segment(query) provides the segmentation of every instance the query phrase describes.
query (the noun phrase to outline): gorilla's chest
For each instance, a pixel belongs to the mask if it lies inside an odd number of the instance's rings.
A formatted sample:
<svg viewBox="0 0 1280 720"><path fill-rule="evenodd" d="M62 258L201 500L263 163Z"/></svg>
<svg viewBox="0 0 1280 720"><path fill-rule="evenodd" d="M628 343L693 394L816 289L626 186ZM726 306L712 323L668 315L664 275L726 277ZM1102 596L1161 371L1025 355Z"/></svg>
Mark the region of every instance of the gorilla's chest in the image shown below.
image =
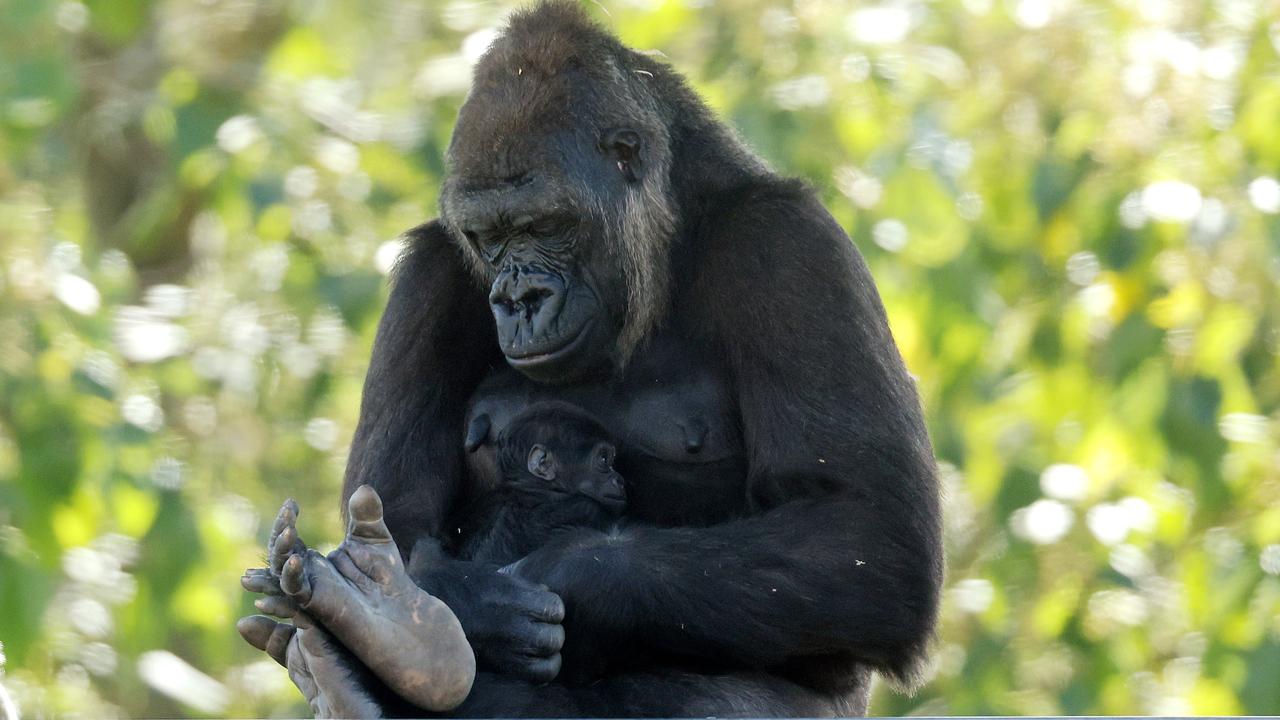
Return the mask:
<svg viewBox="0 0 1280 720"><path fill-rule="evenodd" d="M725 376L673 342L657 343L634 359L624 377L568 385L540 385L505 367L495 372L478 389L468 410L467 427L477 415L488 414L493 437L502 431L513 415L531 402L553 399L571 403L593 413L618 441L619 453L616 466L626 480L629 516L664 525L696 525L716 523L745 513L745 458L736 407ZM482 480L493 476L493 458L482 448L468 457L473 477Z"/></svg>

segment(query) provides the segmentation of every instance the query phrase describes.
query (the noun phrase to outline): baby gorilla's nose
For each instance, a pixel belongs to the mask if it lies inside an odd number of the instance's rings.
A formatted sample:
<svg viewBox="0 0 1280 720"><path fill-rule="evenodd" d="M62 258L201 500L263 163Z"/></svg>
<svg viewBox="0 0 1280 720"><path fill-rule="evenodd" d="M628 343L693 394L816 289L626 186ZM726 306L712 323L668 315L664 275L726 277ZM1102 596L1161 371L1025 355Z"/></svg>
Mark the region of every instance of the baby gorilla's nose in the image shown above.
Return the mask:
<svg viewBox="0 0 1280 720"><path fill-rule="evenodd" d="M626 504L626 495L624 482L621 476L615 472L603 485L599 500L603 506L611 512L619 514L625 510Z"/></svg>

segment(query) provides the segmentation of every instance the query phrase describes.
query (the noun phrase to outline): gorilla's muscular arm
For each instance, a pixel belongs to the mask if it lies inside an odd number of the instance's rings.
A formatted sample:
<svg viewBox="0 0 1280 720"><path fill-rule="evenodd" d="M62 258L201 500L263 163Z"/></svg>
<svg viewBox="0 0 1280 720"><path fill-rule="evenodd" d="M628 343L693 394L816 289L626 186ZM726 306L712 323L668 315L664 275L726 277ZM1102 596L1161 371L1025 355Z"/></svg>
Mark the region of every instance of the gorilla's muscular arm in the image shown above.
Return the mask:
<svg viewBox="0 0 1280 720"><path fill-rule="evenodd" d="M361 484L370 484L386 501L386 523L405 552L422 536L436 536L463 474L460 434L465 405L485 371L498 359L485 290L468 274L461 255L437 220L409 231L407 247L396 269L391 294L379 326L363 392L359 423L354 436L344 484L343 504Z"/></svg>
<svg viewBox="0 0 1280 720"><path fill-rule="evenodd" d="M863 660L910 684L933 632L942 573L938 492L932 455L914 390L891 339L882 307L867 269L846 235L808 192L789 183L735 194L724 206L738 209L705 223L713 229L698 239L696 267L713 269L680 307L708 312L693 327L716 327L721 351L731 362L750 465L748 492L760 515L710 528L635 528L534 554L516 569L524 577L547 584L562 595L567 607L565 657L598 655L625 638L672 652L769 668L817 657Z"/></svg>

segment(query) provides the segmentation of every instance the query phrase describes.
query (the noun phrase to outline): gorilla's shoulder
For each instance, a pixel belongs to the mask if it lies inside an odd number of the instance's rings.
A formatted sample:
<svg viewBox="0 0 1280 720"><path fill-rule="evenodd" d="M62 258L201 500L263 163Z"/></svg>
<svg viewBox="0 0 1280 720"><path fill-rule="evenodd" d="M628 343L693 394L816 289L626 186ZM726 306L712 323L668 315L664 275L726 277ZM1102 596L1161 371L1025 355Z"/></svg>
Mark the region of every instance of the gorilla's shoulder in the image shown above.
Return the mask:
<svg viewBox="0 0 1280 720"><path fill-rule="evenodd" d="M476 280L465 254L450 233L439 219L433 219L402 233L403 248L392 269L390 277L392 286L404 292L412 291L409 286L414 287L437 284L444 282L474 285Z"/></svg>
<svg viewBox="0 0 1280 720"><path fill-rule="evenodd" d="M395 266L394 275L410 272L409 268L445 263L450 264L456 263L458 269L465 266L465 256L440 219L433 219L404 232L401 237L404 246Z"/></svg>
<svg viewBox="0 0 1280 720"><path fill-rule="evenodd" d="M771 175L757 178L722 192L708 202L702 225L704 242L709 252L726 251L768 254L772 263L790 264L796 262L810 264L832 252L844 258L851 246L850 238L823 205L815 188L804 180Z"/></svg>
<svg viewBox="0 0 1280 720"><path fill-rule="evenodd" d="M451 244L451 239L442 222L438 219L432 219L403 233L407 253L418 251L425 249L429 250L436 246Z"/></svg>

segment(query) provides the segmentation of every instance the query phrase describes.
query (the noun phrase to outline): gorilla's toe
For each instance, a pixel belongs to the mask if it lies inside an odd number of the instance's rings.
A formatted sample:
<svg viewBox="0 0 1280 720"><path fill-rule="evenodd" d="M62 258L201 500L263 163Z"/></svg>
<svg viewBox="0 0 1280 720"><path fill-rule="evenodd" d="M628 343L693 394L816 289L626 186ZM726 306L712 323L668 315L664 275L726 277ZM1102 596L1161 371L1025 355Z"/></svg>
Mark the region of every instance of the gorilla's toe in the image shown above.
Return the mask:
<svg viewBox="0 0 1280 720"><path fill-rule="evenodd" d="M382 502L376 491L370 485L362 485L353 493L348 502L350 522L348 535L351 538L370 543L385 543L393 541L384 520Z"/></svg>

